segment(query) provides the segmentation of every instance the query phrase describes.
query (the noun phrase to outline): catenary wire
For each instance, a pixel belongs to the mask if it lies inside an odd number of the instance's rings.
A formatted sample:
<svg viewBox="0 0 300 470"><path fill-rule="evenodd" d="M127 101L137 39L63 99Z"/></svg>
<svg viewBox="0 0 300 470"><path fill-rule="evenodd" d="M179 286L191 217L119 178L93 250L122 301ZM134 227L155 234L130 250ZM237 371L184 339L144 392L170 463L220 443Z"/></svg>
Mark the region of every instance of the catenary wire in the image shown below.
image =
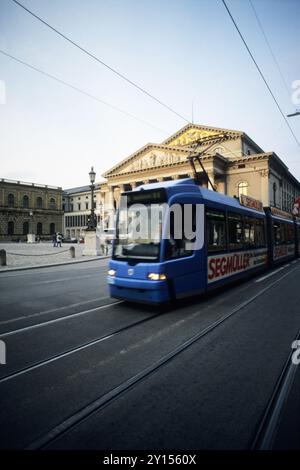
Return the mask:
<svg viewBox="0 0 300 470"><path fill-rule="evenodd" d="M253 3L252 0L249 0L249 2L256 18L259 27L263 35L268 48L275 64L278 71L280 75L284 86L286 90L289 97L290 99L290 90L288 86L280 66L277 60L273 50L268 39L258 15Z"/></svg>
<svg viewBox="0 0 300 470"><path fill-rule="evenodd" d="M299 147L300 147L300 143L297 138L287 119L280 106L267 81L263 73L257 63L247 43L242 34L227 5L225 0L221 0L230 18L236 29L246 48L248 53L250 56L254 64L265 84L269 92L279 111L283 118L293 137Z"/></svg>
<svg viewBox="0 0 300 470"><path fill-rule="evenodd" d="M25 66L49 78L82 94L104 105L133 119L162 132L166 133L167 132L138 117L97 97L55 76L49 73L10 54L1 49L0 48L0 53Z"/></svg>
<svg viewBox="0 0 300 470"><path fill-rule="evenodd" d="M44 20L21 3L16 0L12 0L13 2L35 18L49 28L54 32L87 55L91 58L99 63L108 69L120 78L128 83L168 110L180 118L190 124L190 121L176 111L139 85L111 66L106 63L95 55L74 41L57 29Z"/></svg>

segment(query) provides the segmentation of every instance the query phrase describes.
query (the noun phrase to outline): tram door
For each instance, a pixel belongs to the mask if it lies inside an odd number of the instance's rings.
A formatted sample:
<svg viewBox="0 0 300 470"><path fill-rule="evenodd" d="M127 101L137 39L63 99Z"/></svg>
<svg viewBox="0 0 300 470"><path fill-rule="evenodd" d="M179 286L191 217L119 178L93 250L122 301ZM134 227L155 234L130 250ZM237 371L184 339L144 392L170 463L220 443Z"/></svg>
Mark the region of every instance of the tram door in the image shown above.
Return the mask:
<svg viewBox="0 0 300 470"><path fill-rule="evenodd" d="M204 206L200 197L198 198L186 196L173 198L169 203L169 209L167 213L165 227L163 243L163 259L166 263L170 276L170 295L174 298L180 298L195 295L204 291L205 287L204 266Z"/></svg>

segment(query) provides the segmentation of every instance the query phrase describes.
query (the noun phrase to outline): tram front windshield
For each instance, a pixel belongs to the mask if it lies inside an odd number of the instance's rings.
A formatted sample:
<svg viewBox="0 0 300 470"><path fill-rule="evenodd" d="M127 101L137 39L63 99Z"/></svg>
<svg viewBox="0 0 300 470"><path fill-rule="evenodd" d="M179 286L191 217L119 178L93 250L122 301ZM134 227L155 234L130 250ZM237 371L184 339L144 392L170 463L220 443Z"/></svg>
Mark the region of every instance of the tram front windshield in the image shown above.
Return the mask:
<svg viewBox="0 0 300 470"><path fill-rule="evenodd" d="M160 252L162 232L162 227L163 215L165 208L163 203L153 203L142 204L138 203L126 207L120 208L117 222L116 235L113 252L113 258L120 260L137 260L151 262L158 261Z"/></svg>

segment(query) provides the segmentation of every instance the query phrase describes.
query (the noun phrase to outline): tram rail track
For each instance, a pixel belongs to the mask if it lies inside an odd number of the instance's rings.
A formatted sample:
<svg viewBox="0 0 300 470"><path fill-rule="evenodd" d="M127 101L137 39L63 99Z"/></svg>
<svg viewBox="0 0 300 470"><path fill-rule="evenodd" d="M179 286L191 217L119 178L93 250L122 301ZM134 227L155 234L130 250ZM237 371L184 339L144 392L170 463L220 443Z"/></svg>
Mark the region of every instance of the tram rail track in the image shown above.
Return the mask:
<svg viewBox="0 0 300 470"><path fill-rule="evenodd" d="M156 318L162 314L161 312L151 316L134 322L108 334L102 336L86 342L81 344L78 346L70 348L60 353L52 355L46 359L32 363L28 366L22 368L5 376L0 378L0 385L8 381L24 374L32 371L51 363L61 359L88 348L117 336L124 332L129 330L136 326L146 323ZM117 303L123 303L122 301Z"/></svg>
<svg viewBox="0 0 300 470"><path fill-rule="evenodd" d="M274 442L281 419L285 404L287 400L296 375L297 365L293 364L292 357L294 350L291 350L287 358L273 390L273 392L270 398L251 445L251 450L272 450ZM300 340L300 329L297 335L294 341Z"/></svg>
<svg viewBox="0 0 300 470"><path fill-rule="evenodd" d="M0 333L0 339L8 337L12 335L21 333L48 325L56 323L61 321L70 319L78 317L95 311L104 309L116 305L124 303L124 300L118 301L113 301L106 304L102 305L78 312L77 312L60 317L48 320L34 324L8 331L9 332Z"/></svg>
<svg viewBox="0 0 300 470"><path fill-rule="evenodd" d="M31 443L27 448L28 450L39 449L43 449L52 444L57 440L68 433L76 426L107 406L115 400L121 397L128 391L153 374L180 354L239 312L281 281L299 267L297 265L295 268L286 273L258 292L240 304L228 313L219 319L215 321L179 345L174 348L168 353L133 376L125 380L120 384L91 402L87 405L71 415L48 432Z"/></svg>

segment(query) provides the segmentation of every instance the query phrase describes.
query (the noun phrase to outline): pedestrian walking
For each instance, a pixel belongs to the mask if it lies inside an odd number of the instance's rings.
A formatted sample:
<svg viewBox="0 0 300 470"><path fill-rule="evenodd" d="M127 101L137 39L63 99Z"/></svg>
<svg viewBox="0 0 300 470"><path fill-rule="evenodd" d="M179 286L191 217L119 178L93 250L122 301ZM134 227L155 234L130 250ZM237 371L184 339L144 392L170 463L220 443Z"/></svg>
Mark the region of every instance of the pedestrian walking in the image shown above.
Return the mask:
<svg viewBox="0 0 300 470"><path fill-rule="evenodd" d="M57 245L57 235L55 232L52 237L53 247L56 247Z"/></svg>
<svg viewBox="0 0 300 470"><path fill-rule="evenodd" d="M56 241L57 245L55 246L60 247L61 247L62 239L62 237L60 233L57 233Z"/></svg>

